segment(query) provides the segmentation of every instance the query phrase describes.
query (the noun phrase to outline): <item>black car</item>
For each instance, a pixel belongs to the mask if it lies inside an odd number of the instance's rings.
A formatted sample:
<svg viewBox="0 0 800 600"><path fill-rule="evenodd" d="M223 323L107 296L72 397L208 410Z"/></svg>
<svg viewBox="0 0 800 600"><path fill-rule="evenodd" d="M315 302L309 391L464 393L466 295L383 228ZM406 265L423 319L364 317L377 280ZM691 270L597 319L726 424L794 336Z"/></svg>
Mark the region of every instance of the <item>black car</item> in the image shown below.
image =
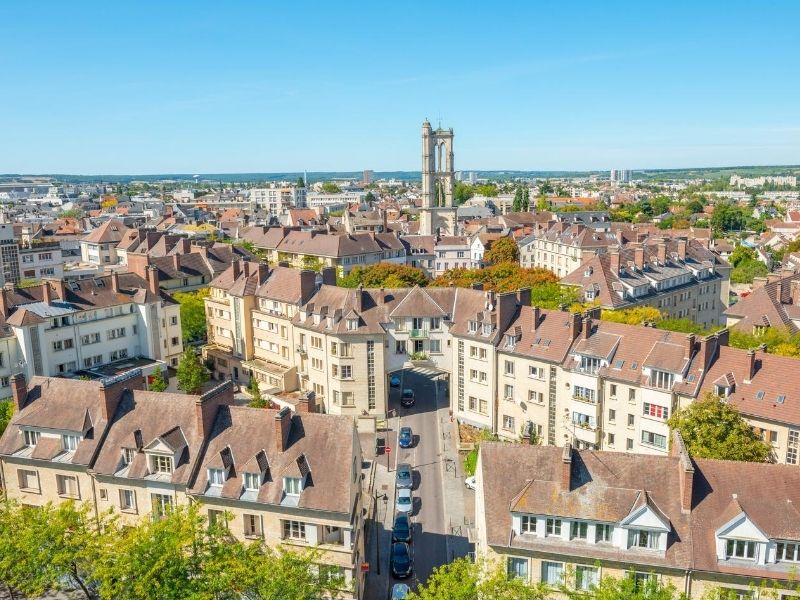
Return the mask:
<svg viewBox="0 0 800 600"><path fill-rule="evenodd" d="M415 395L413 389L403 389L400 402L403 407L410 407L414 406L415 402Z"/></svg>
<svg viewBox="0 0 800 600"><path fill-rule="evenodd" d="M397 542L392 544L391 553L391 566L392 574L397 578L408 578L412 573L412 562L409 545L402 542Z"/></svg>
<svg viewBox="0 0 800 600"><path fill-rule="evenodd" d="M392 542L401 542L410 543L412 540L412 532L411 523L408 515L398 514L395 518L392 533Z"/></svg>

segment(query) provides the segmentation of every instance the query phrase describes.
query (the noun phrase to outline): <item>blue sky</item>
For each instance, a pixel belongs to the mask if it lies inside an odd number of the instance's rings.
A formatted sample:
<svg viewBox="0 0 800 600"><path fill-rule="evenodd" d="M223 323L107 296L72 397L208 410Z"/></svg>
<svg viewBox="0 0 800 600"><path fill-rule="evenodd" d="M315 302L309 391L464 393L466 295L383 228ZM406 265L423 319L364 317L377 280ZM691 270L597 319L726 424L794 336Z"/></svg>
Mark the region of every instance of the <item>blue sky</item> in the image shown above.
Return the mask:
<svg viewBox="0 0 800 600"><path fill-rule="evenodd" d="M605 169L800 163L800 34L797 29L800 2L418 2L147 2L57 2L8 0L0 4L0 75L0 172L110 174L297 171L304 170L419 170L419 127L424 117L455 130L456 169Z"/></svg>

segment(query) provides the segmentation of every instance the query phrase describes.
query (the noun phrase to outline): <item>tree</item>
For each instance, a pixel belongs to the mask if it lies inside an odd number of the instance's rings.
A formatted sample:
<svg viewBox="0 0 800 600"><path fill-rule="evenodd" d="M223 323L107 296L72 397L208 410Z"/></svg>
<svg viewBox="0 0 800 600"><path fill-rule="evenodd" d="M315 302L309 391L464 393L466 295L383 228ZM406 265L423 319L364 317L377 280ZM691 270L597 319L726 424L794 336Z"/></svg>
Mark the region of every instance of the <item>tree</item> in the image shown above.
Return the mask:
<svg viewBox="0 0 800 600"><path fill-rule="evenodd" d="M757 260L756 252L752 248L742 245L737 245L729 257L729 263L735 268L745 261L752 260Z"/></svg>
<svg viewBox="0 0 800 600"><path fill-rule="evenodd" d="M570 306L578 302L579 298L579 289L575 287L562 285L556 282L546 283L536 286L531 289L531 305L546 309L557 309L561 306Z"/></svg>
<svg viewBox="0 0 800 600"><path fill-rule="evenodd" d="M157 368L155 372L153 373L152 378L148 385L149 391L160 392L164 392L167 388L167 382L161 369Z"/></svg>
<svg viewBox="0 0 800 600"><path fill-rule="evenodd" d="M332 182L324 182L321 187L322 191L329 194L337 193L341 193L340 187L336 184Z"/></svg>
<svg viewBox="0 0 800 600"><path fill-rule="evenodd" d="M65 219L67 218L71 218L75 219L82 218L84 213L80 208L75 207L70 209L64 210L59 213L57 217Z"/></svg>
<svg viewBox="0 0 800 600"><path fill-rule="evenodd" d="M734 407L715 394L707 394L705 398L694 402L673 414L668 421L669 428L680 431L691 455L700 458L708 458L743 461L764 462L771 460L772 450L768 443L763 442L750 425L742 418Z"/></svg>
<svg viewBox="0 0 800 600"><path fill-rule="evenodd" d="M601 319L606 321L629 324L630 325L640 325L647 322L657 322L661 320L662 316L661 312L656 308L649 306L640 306L621 310L603 310L601 314Z"/></svg>
<svg viewBox="0 0 800 600"><path fill-rule="evenodd" d="M320 272L322 270L323 264L321 260L318 257L310 255L304 255L302 259L302 265L303 269L308 270L312 270L316 272Z"/></svg>
<svg viewBox="0 0 800 600"><path fill-rule="evenodd" d="M339 278L336 284L341 287L355 288L360 285L370 288L377 288L412 287L416 285L423 287L429 283L427 276L420 268L390 263L378 263L365 267L355 267L346 275Z"/></svg>
<svg viewBox="0 0 800 600"><path fill-rule="evenodd" d="M492 183L487 184L479 185L475 187L475 192L479 195L489 197L495 197L499 195L499 191L496 185Z"/></svg>
<svg viewBox="0 0 800 600"><path fill-rule="evenodd" d="M183 342L206 340L207 332L205 299L209 296L210 292L209 288L204 288L193 292L174 292L173 297L180 305L180 313L182 329Z"/></svg>
<svg viewBox="0 0 800 600"><path fill-rule="evenodd" d="M484 261L489 264L498 264L506 262L516 263L519 259L519 249L515 240L510 237L503 237L494 241L484 255Z"/></svg>
<svg viewBox="0 0 800 600"><path fill-rule="evenodd" d="M376 202L377 200L376 196L370 191L365 195L364 201L369 204Z"/></svg>
<svg viewBox="0 0 800 600"><path fill-rule="evenodd" d="M758 260L744 260L731 271L730 279L731 283L752 283L756 277L763 277L769 274L769 269L765 264Z"/></svg>
<svg viewBox="0 0 800 600"><path fill-rule="evenodd" d="M541 212L549 210L550 206L548 201L546 195L542 194L538 199L536 205L536 210Z"/></svg>
<svg viewBox="0 0 800 600"><path fill-rule="evenodd" d="M296 182L296 187L301 188L305 188L306 185L305 180L303 176L299 176Z"/></svg>
<svg viewBox="0 0 800 600"><path fill-rule="evenodd" d="M521 212L522 210L523 197L522 192L522 188L516 188L512 205L512 212Z"/></svg>
<svg viewBox="0 0 800 600"><path fill-rule="evenodd" d="M456 206L461 205L469 199L474 195L474 191L472 187L468 184L463 182L456 182L455 187L454 185L453 201Z"/></svg>
<svg viewBox="0 0 800 600"><path fill-rule="evenodd" d="M530 203L529 194L529 190L526 186L523 191L522 200L522 211L526 211L525 212L529 211Z"/></svg>
<svg viewBox="0 0 800 600"><path fill-rule="evenodd" d="M267 408L269 403L266 399L264 399L261 393L259 384L255 376L252 375L247 389L251 396L248 406L255 408Z"/></svg>
<svg viewBox="0 0 800 600"><path fill-rule="evenodd" d="M533 297L538 286L549 284L557 284L558 278L549 270L541 268L524 269L514 262L505 262L478 270L474 269L450 269L431 282L433 287L446 287L452 285L459 287L471 287L476 283L482 283L485 289L499 292L514 291L525 288L531 288Z"/></svg>
<svg viewBox="0 0 800 600"><path fill-rule="evenodd" d="M5 399L0 401L0 436L2 435L11 419L13 414L14 406L12 399Z"/></svg>
<svg viewBox="0 0 800 600"><path fill-rule="evenodd" d="M605 576L601 578L598 584L588 591L578 590L562 584L559 589L565 597L570 600L689 600L672 583L664 584L660 578L654 576L643 580L637 579L632 571L620 578Z"/></svg>
<svg viewBox="0 0 800 600"><path fill-rule="evenodd" d="M203 386L209 379L209 372L205 365L201 361L193 348L187 347L184 351L179 361L177 369L177 387L187 393L194 394L199 393Z"/></svg>

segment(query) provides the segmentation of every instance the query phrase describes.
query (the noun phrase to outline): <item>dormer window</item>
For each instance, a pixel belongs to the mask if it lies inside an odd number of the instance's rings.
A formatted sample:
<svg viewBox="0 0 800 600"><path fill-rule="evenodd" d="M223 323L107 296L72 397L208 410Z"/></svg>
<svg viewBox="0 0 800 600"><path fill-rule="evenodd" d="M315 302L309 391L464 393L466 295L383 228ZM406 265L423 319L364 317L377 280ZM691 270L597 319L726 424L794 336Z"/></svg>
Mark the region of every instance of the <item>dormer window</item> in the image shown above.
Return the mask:
<svg viewBox="0 0 800 600"><path fill-rule="evenodd" d="M136 450L132 448L122 448L122 462L124 466L130 465L134 458Z"/></svg>
<svg viewBox="0 0 800 600"><path fill-rule="evenodd" d="M283 477L283 490L286 495L299 496L302 490L302 479L294 477Z"/></svg>
<svg viewBox="0 0 800 600"><path fill-rule="evenodd" d="M660 389L671 389L673 385L675 377L673 373L653 369L650 380L653 386Z"/></svg>
<svg viewBox="0 0 800 600"><path fill-rule="evenodd" d="M258 473L251 473L247 472L243 474L243 483L245 491L257 491L261 484L261 475Z"/></svg>
<svg viewBox="0 0 800 600"><path fill-rule="evenodd" d="M581 372L592 374L596 374L599 369L601 365L601 360L598 358L586 356L580 356L580 366L579 368Z"/></svg>
<svg viewBox="0 0 800 600"><path fill-rule="evenodd" d="M478 322L476 321L470 321L469 324L469 332L474 333L478 331Z"/></svg>
<svg viewBox="0 0 800 600"><path fill-rule="evenodd" d="M754 541L738 540L730 540L726 540L726 558L737 558L755 560L755 548L756 544Z"/></svg>
<svg viewBox="0 0 800 600"><path fill-rule="evenodd" d="M721 398L727 398L730 392L730 388L728 386L716 385L715 386L715 394L719 396Z"/></svg>
<svg viewBox="0 0 800 600"><path fill-rule="evenodd" d="M483 326L483 334L486 335L490 335L492 331L492 326L491 324L485 323Z"/></svg>
<svg viewBox="0 0 800 600"><path fill-rule="evenodd" d="M796 542L778 542L776 550L776 561L800 562L800 543Z"/></svg>
<svg viewBox="0 0 800 600"><path fill-rule="evenodd" d="M628 532L628 548L659 549L659 542L661 533L642 529L633 529Z"/></svg>
<svg viewBox="0 0 800 600"><path fill-rule="evenodd" d="M28 447L34 447L38 442L40 438L40 432L31 430L24 430L24 434L25 444Z"/></svg>
<svg viewBox="0 0 800 600"><path fill-rule="evenodd" d="M173 471L173 459L171 456L159 455L151 455L151 472L156 473L171 474Z"/></svg>
<svg viewBox="0 0 800 600"><path fill-rule="evenodd" d="M210 486L223 486L225 479L224 472L222 469L210 468L208 471L208 482Z"/></svg>
<svg viewBox="0 0 800 600"><path fill-rule="evenodd" d="M80 440L79 436L75 435L68 434L64 434L62 437L62 446L65 451L70 452L74 452L77 448L77 446Z"/></svg>
<svg viewBox="0 0 800 600"><path fill-rule="evenodd" d="M315 325L319 325L321 321L321 315L317 314L314 314L313 317L313 322Z"/></svg>
<svg viewBox="0 0 800 600"><path fill-rule="evenodd" d="M358 327L358 319L347 319L346 326L348 330L356 330Z"/></svg>

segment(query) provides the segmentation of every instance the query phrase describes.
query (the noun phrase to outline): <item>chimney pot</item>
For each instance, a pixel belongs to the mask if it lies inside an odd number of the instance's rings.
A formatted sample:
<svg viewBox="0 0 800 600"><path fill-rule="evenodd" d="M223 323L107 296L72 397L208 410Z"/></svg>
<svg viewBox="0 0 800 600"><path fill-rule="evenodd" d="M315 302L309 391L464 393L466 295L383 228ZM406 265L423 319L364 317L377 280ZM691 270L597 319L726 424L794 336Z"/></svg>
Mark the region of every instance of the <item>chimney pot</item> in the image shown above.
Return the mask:
<svg viewBox="0 0 800 600"><path fill-rule="evenodd" d="M27 397L27 386L24 374L21 373L12 375L10 381L12 389L12 397L14 405L14 412L17 413L24 407Z"/></svg>
<svg viewBox="0 0 800 600"><path fill-rule="evenodd" d="M46 304L51 304L52 300L52 295L49 282L45 280L41 282L42 296L42 301Z"/></svg>
<svg viewBox="0 0 800 600"><path fill-rule="evenodd" d="M561 482L561 489L564 491L570 491L571 489L572 453L572 448L571 441L567 441L563 448L562 457Z"/></svg>
<svg viewBox="0 0 800 600"><path fill-rule="evenodd" d="M288 446L288 440L291 424L292 415L289 407L284 407L275 414L275 421L274 430L276 450L278 452L284 452Z"/></svg>
<svg viewBox="0 0 800 600"><path fill-rule="evenodd" d="M580 332L581 330L581 317L579 313L573 313L569 315L570 321L570 339L575 340Z"/></svg>
<svg viewBox="0 0 800 600"><path fill-rule="evenodd" d="M119 276L117 272L112 270L111 275L111 283L112 291L116 293L119 293L120 289L119 282Z"/></svg>
<svg viewBox="0 0 800 600"><path fill-rule="evenodd" d="M233 383L230 379L219 385L198 397L195 403L195 413L197 428L201 435L201 439L206 439L210 436L217 413L220 406L230 406L234 404L234 396Z"/></svg>
<svg viewBox="0 0 800 600"><path fill-rule="evenodd" d="M315 393L312 391L306 391L300 398L297 409L297 413L317 413Z"/></svg>

